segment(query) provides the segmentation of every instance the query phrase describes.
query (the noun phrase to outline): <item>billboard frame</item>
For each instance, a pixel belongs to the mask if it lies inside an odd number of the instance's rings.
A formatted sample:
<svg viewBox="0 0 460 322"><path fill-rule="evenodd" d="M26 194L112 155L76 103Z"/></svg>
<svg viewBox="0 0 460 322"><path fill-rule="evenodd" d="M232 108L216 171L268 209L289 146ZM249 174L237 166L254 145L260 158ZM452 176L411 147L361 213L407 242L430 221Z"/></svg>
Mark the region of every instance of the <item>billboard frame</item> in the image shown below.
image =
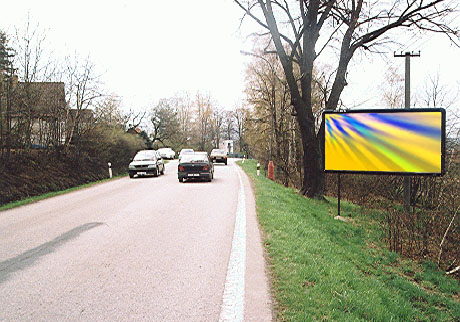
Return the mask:
<svg viewBox="0 0 460 322"><path fill-rule="evenodd" d="M341 111L327 110L323 111L322 116L322 121L324 125L324 129L322 137L322 146L323 168L325 173L352 174L384 175L413 176L422 176L437 177L445 175L446 138L446 110L443 108L412 108L410 109L362 109ZM325 118L326 114L347 114L370 113L386 113L390 114L403 113L416 113L419 112L441 112L441 172L437 173L409 172L374 171L365 171L343 170L326 170L326 153L325 149L326 127Z"/></svg>

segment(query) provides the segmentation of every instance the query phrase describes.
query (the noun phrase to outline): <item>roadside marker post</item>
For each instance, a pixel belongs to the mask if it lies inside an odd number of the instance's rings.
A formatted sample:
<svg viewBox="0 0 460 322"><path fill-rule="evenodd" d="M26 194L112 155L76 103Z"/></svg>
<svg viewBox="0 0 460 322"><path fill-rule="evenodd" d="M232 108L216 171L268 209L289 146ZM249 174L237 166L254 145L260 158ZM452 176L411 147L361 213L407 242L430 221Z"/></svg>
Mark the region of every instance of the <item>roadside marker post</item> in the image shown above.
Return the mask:
<svg viewBox="0 0 460 322"><path fill-rule="evenodd" d="M257 166L257 176L260 176L260 164L258 161Z"/></svg>
<svg viewBox="0 0 460 322"><path fill-rule="evenodd" d="M273 161L269 161L268 166L268 178L273 181L274 181L274 165Z"/></svg>
<svg viewBox="0 0 460 322"><path fill-rule="evenodd" d="M110 178L112 178L112 171L111 164L112 163L108 162L109 177Z"/></svg>

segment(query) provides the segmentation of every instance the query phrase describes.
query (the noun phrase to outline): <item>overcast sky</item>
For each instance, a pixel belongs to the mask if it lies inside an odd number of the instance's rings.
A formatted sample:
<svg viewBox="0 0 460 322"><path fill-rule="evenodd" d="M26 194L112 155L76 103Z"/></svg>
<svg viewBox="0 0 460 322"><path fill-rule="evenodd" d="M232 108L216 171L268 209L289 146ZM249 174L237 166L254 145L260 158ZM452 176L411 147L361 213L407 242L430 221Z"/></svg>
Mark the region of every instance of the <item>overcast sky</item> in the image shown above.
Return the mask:
<svg viewBox="0 0 460 322"><path fill-rule="evenodd" d="M0 15L0 28L10 34L14 33L15 27L23 27L29 14L32 24L39 23L40 28L45 30L47 35L47 46L59 57L76 52L82 57L89 55L101 73L106 90L121 96L126 107L140 109L151 106L161 98L172 96L176 92L189 91L192 95L198 90L209 93L222 108L231 109L244 98L244 63L250 59L241 55L240 50L251 49L251 41L246 38L251 25L248 19L242 32L238 29L242 11L230 0L189 0L153 1L97 0L87 1L19 0L3 3ZM460 49L453 47L440 35L430 35L419 40L410 40L392 50L421 50L421 57L412 59L412 92L420 90L428 76L439 71L442 81L457 89L460 85ZM343 94L345 104L362 108L382 107L380 89L388 61L404 72L404 58L394 58L391 50L385 57L379 56L354 60L348 76L348 85Z"/></svg>

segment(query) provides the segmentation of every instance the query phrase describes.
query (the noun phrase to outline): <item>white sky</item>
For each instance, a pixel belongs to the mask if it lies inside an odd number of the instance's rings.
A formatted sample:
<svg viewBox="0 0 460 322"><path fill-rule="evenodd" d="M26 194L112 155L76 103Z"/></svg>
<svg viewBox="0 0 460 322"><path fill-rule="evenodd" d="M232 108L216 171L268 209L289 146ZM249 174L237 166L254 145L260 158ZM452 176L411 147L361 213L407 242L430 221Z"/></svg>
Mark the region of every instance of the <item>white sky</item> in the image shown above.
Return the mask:
<svg viewBox="0 0 460 322"><path fill-rule="evenodd" d="M46 30L48 45L55 55L62 56L76 52L82 57L89 55L101 73L106 90L122 97L125 107L139 110L153 105L161 98L169 97L178 92L189 91L192 95L198 90L209 93L223 109L231 109L244 98L244 63L250 59L240 54L240 50L249 50L252 41L246 39L248 32L240 32L238 28L242 12L232 0L171 0L155 1L99 0L87 1L20 0L4 2L0 16L0 28L12 35L15 27L23 27L29 13L32 22ZM439 70L442 82L458 89L460 85L460 49L452 47L441 35L430 35L416 42L409 48L395 46L394 50L421 50L421 57L412 59L412 93L420 90L427 77ZM372 60L354 60L349 72L348 83L342 97L346 105L357 105L361 108L382 107L379 90L387 65L381 57L372 55ZM404 73L404 58L393 58L393 52L386 56ZM246 31L252 25L248 18L244 26Z"/></svg>

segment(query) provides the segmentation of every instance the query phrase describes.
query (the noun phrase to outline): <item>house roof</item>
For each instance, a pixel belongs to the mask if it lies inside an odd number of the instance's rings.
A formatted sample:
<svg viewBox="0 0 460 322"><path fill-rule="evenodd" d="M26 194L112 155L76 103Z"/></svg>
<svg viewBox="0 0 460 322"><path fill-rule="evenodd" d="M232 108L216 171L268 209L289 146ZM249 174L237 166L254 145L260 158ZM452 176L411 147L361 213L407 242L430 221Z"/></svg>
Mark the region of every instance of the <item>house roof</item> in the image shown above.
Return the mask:
<svg viewBox="0 0 460 322"><path fill-rule="evenodd" d="M65 97L65 84L62 82L18 82L15 91L16 101L13 108L18 111L23 110L29 106L31 107L32 111L38 114L44 114L55 113L65 108L67 104Z"/></svg>

